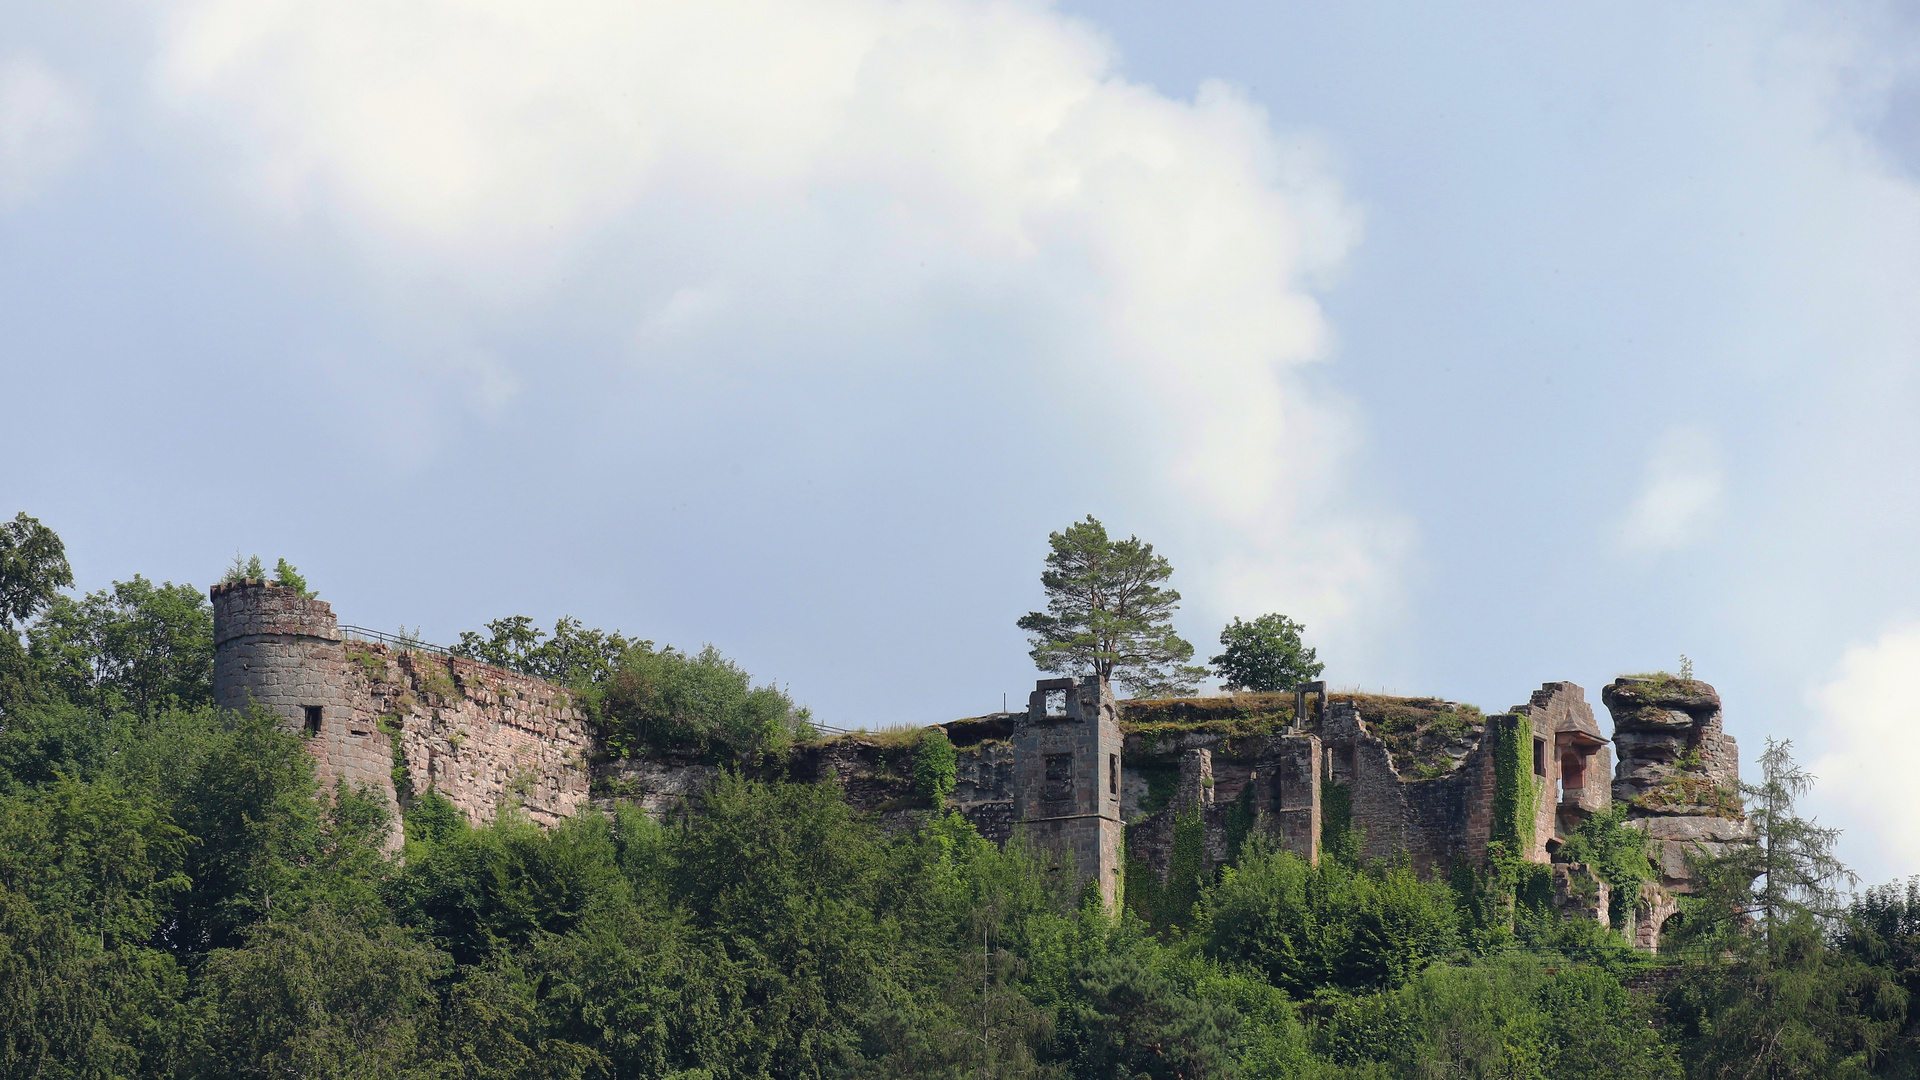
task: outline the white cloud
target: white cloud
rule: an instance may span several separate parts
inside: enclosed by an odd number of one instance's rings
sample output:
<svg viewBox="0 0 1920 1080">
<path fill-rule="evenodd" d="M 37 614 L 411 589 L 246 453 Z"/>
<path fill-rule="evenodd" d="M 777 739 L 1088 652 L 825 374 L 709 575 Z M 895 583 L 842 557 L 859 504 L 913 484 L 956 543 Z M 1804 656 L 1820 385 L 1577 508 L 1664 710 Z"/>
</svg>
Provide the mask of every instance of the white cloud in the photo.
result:
<svg viewBox="0 0 1920 1080">
<path fill-rule="evenodd" d="M 89 127 L 89 113 L 78 95 L 59 76 L 38 59 L 28 56 L 17 56 L 0 62 L 0 211 L 12 210 L 43 192 L 85 146 Z"/>
<path fill-rule="evenodd" d="M 550 304 L 582 264 L 617 265 L 630 280 L 626 339 L 647 359 L 755 321 L 860 345 L 832 363 L 913 365 L 954 320 L 903 315 L 994 295 L 1021 339 L 1020 377 L 1074 402 L 1091 471 L 1124 493 L 1138 531 L 1189 554 L 1186 589 L 1202 612 L 1271 610 L 1348 622 L 1388 592 L 1405 533 L 1395 522 L 1352 514 L 1336 483 L 1354 439 L 1340 403 L 1308 393 L 1289 371 L 1328 354 L 1330 332 L 1309 289 L 1334 273 L 1358 234 L 1358 218 L 1310 145 L 1277 137 L 1262 110 L 1225 85 L 1208 84 L 1189 102 L 1119 78 L 1111 46 L 1084 24 L 1037 4 L 956 0 L 694 0 L 643 4 L 598 0 L 563 3 L 202 0 L 177 10 L 160 64 L 162 97 L 220 152 L 241 190 L 288 229 L 342 228 L 373 270 L 470 296 L 478 318 L 505 304 Z"/>
<path fill-rule="evenodd" d="M 1702 539 L 1719 517 L 1724 503 L 1725 483 L 1714 442 L 1705 432 L 1687 425 L 1675 425 L 1661 437 L 1647 461 L 1643 489 L 1627 511 L 1619 527 L 1617 539 L 1622 550 L 1633 552 L 1655 552 L 1682 548 Z"/>
<path fill-rule="evenodd" d="M 1852 831 L 1866 833 L 1880 845 L 1875 853 L 1879 878 L 1920 869 L 1920 834 L 1911 827 L 1920 812 L 1920 697 L 1915 694 L 1915 676 L 1920 673 L 1920 626 L 1909 625 L 1888 630 L 1872 643 L 1847 648 L 1831 678 L 1810 695 L 1808 701 L 1822 722 L 1818 743 L 1825 751 L 1814 763 L 1821 802 L 1841 809 Z"/>
</svg>

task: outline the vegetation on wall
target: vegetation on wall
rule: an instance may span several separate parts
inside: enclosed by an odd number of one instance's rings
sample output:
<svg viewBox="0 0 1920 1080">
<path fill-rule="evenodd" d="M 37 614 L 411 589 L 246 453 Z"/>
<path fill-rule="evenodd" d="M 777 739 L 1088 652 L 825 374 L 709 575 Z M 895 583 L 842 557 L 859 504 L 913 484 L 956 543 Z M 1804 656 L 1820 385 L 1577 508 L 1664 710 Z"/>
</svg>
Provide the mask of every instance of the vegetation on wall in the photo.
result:
<svg viewBox="0 0 1920 1080">
<path fill-rule="evenodd" d="M 643 643 L 626 650 L 612 676 L 600 687 L 593 706 L 609 753 L 633 756 L 647 748 L 690 749 L 712 756 L 739 758 L 783 750 L 795 739 L 811 736 L 810 714 L 778 686 L 753 684 L 750 674 L 709 645 L 693 655 L 670 647 L 656 650 Z"/>
<path fill-rule="evenodd" d="M 1509 714 L 1495 718 L 1493 725 L 1493 755 L 1495 779 L 1490 836 L 1491 842 L 1503 845 L 1507 855 L 1523 858 L 1534 846 L 1538 795 L 1533 768 L 1533 728 L 1524 714 Z"/>
<path fill-rule="evenodd" d="M 463 631 L 450 651 L 457 655 L 569 687 L 582 688 L 598 686 L 612 677 L 626 653 L 633 648 L 650 648 L 653 643 L 628 638 L 620 633 L 586 628 L 581 620 L 566 615 L 557 620 L 551 635 L 535 626 L 531 618 L 519 614 L 486 622 L 485 632 Z"/>
<path fill-rule="evenodd" d="M 913 758 L 913 781 L 915 794 L 924 806 L 941 811 L 955 787 L 957 778 L 957 755 L 952 743 L 944 731 L 936 727 L 926 729 L 917 741 Z"/>
<path fill-rule="evenodd" d="M 1647 833 L 1626 823 L 1630 807 L 1615 805 L 1587 818 L 1565 840 L 1556 857 L 1564 861 L 1589 864 L 1609 888 L 1609 921 L 1614 928 L 1628 931 L 1643 883 L 1656 880 L 1655 870 L 1649 858 Z"/>
</svg>

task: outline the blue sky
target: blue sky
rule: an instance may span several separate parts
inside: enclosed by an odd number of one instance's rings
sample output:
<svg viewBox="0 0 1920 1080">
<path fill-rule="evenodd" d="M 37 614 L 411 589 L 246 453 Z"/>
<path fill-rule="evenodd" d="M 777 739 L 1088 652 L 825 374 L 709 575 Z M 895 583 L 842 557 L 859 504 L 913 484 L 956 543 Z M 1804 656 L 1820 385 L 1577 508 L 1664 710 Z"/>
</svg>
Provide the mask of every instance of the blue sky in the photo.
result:
<svg viewBox="0 0 1920 1080">
<path fill-rule="evenodd" d="M 1767 735 L 1792 738 L 1824 779 L 1813 809 L 1849 830 L 1844 853 L 1872 880 L 1917 872 L 1920 660 L 1920 89 L 1915 26 L 1895 6 L 1839 3 L 1383 5 L 889 2 L 201 2 L 0 7 L 0 401 L 8 421 L 0 500 L 61 530 L 84 588 L 135 574 L 205 585 L 239 549 L 297 562 L 346 621 L 447 640 L 497 614 L 567 615 L 686 647 L 710 641 L 840 724 L 926 722 L 993 709 L 1033 677 L 1014 618 L 1035 606 L 1046 533 L 1090 512 L 1168 553 L 1186 600 L 1178 625 L 1205 653 L 1226 618 L 1279 610 L 1305 620 L 1335 682 L 1507 706 L 1548 678 L 1597 689 L 1615 674 L 1692 662 L 1724 694 L 1729 728 L 1751 756 Z"/>
</svg>

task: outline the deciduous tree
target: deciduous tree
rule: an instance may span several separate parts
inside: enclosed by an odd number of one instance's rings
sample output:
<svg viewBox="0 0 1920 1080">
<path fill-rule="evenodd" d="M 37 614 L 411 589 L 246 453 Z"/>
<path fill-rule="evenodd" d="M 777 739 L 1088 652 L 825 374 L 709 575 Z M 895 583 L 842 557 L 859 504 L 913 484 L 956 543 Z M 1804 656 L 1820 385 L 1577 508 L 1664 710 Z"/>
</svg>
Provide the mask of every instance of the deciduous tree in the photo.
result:
<svg viewBox="0 0 1920 1080">
<path fill-rule="evenodd" d="M 1219 640 L 1225 651 L 1209 660 L 1224 685 L 1260 692 L 1282 692 L 1318 677 L 1325 666 L 1317 661 L 1316 650 L 1304 645 L 1301 636 L 1305 626 L 1281 614 L 1271 613 L 1244 623 L 1238 616 L 1222 631 Z"/>
<path fill-rule="evenodd" d="M 64 552 L 64 544 L 56 533 L 21 511 L 12 521 L 0 522 L 0 629 L 9 628 L 15 623 L 24 623 L 54 600 L 59 589 L 73 585 L 72 573 Z"/>
</svg>

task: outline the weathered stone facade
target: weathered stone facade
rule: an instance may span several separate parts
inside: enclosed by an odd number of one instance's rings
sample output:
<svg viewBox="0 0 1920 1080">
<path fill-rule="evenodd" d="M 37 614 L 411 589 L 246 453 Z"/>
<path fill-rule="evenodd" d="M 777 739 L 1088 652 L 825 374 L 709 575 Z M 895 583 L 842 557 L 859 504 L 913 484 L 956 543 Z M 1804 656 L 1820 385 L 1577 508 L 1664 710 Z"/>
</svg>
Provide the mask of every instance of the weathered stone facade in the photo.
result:
<svg viewBox="0 0 1920 1080">
<path fill-rule="evenodd" d="M 399 735 L 400 755 L 388 763 L 404 768 L 398 776 L 404 798 L 430 788 L 449 799 L 476 824 L 490 819 L 506 804 L 517 805 L 535 822 L 551 825 L 572 815 L 588 794 L 596 745 L 587 720 L 564 690 L 545 681 L 462 658 L 368 642 L 347 641 L 345 651 L 355 714 L 362 726 Z"/>
<path fill-rule="evenodd" d="M 330 605 L 291 589 L 252 580 L 211 589 L 215 629 L 215 696 L 221 707 L 266 706 L 307 737 L 320 784 L 330 790 L 338 781 L 375 791 L 392 806 L 430 787 L 446 796 L 475 822 L 488 820 L 510 801 L 539 823 L 552 824 L 570 815 L 587 796 L 594 741 L 584 715 L 567 700 L 565 690 L 542 681 L 464 659 L 343 638 Z"/>
<path fill-rule="evenodd" d="M 1485 866 L 1491 841 L 1506 835 L 1522 839 L 1521 858 L 1553 866 L 1553 903 L 1568 914 L 1606 920 L 1610 890 L 1588 866 L 1554 860 L 1564 838 L 1618 797 L 1642 800 L 1644 791 L 1670 789 L 1668 764 L 1693 744 L 1702 748 L 1696 768 L 1709 786 L 1737 785 L 1737 753 L 1718 725 L 1718 699 L 1688 698 L 1699 712 L 1696 736 L 1668 738 L 1679 720 L 1630 716 L 1620 729 L 1630 735 L 1658 726 L 1657 738 L 1624 738 L 1619 782 L 1612 785 L 1612 751 L 1579 685 L 1551 681 L 1505 714 L 1482 718 L 1472 714 L 1394 734 L 1391 718 L 1370 715 L 1368 709 L 1410 703 L 1443 720 L 1458 707 L 1428 699 L 1375 699 L 1362 695 L 1327 695 L 1316 686 L 1297 697 L 1291 714 L 1299 720 L 1286 734 L 1249 737 L 1193 730 L 1166 742 L 1128 741 L 1122 787 L 1137 794 L 1126 805 L 1129 857 L 1147 864 L 1162 881 L 1170 859 L 1176 818 L 1183 808 L 1198 808 L 1207 832 L 1206 852 L 1215 862 L 1229 857 L 1227 835 L 1236 812 L 1243 827 L 1265 832 L 1281 847 L 1317 862 L 1319 837 L 1330 803 L 1340 805 L 1362 837 L 1364 857 L 1377 860 L 1407 859 L 1422 875 L 1440 874 L 1456 863 Z M 1686 890 L 1671 868 L 1684 869 L 1684 851 L 1700 840 L 1706 850 L 1747 838 L 1745 823 L 1725 817 L 1703 817 L 1699 806 L 1664 806 L 1656 796 L 1652 807 L 1636 803 L 1631 817 L 1650 833 L 1667 880 L 1644 887 L 1631 935 L 1644 947 L 1657 947 L 1659 923 L 1676 910 L 1671 892 Z M 1504 829 L 1498 820 L 1502 769 L 1516 770 L 1507 788 L 1531 793 L 1531 804 L 1514 807 Z M 1148 807 L 1152 771 L 1178 768 L 1171 799 Z M 1609 707 L 1632 697 L 1616 688 L 1637 682 L 1627 678 L 1607 688 Z M 1495 751 L 1504 738 L 1512 756 L 1503 765 Z"/>
<path fill-rule="evenodd" d="M 1632 937 L 1653 949 L 1681 894 L 1689 892 L 1688 853 L 1719 853 L 1753 838 L 1738 801 L 1738 750 L 1723 729 L 1719 697 L 1708 684 L 1662 676 L 1619 678 L 1602 693 L 1615 725 L 1612 742 L 1602 735 L 1580 686 L 1546 682 L 1527 702 L 1494 717 L 1438 700 L 1331 694 L 1319 683 L 1265 704 L 1286 720 L 1238 730 L 1181 722 L 1121 735 L 1121 706 L 1099 678 L 1039 680 L 1026 709 L 943 725 L 959 752 L 951 804 L 996 843 L 1021 834 L 1079 883 L 1093 882 L 1110 905 L 1122 895 L 1123 849 L 1164 883 L 1179 813 L 1194 810 L 1204 824 L 1206 856 L 1216 864 L 1231 857 L 1229 836 L 1261 831 L 1277 846 L 1317 863 L 1329 814 L 1345 814 L 1371 860 L 1407 859 L 1422 875 L 1438 874 L 1457 864 L 1484 866 L 1494 840 L 1516 840 L 1521 858 L 1553 866 L 1553 903 L 1570 914 L 1606 919 L 1607 886 L 1585 865 L 1554 861 L 1564 837 L 1617 800 L 1630 805 L 1629 821 L 1647 832 L 1662 879 L 1641 889 Z M 321 784 L 365 786 L 398 807 L 430 787 L 480 824 L 512 805 L 547 826 L 573 815 L 595 793 L 664 815 L 697 799 L 724 769 L 696 759 L 605 760 L 589 721 L 561 686 L 443 653 L 346 638 L 327 604 L 278 585 L 245 581 L 213 587 L 216 701 L 227 708 L 266 707 L 307 737 Z M 836 784 L 853 805 L 904 825 L 913 809 L 911 744 L 854 736 L 802 748 L 781 763 L 748 770 L 767 777 Z M 1155 705 L 1200 710 L 1204 701 Z"/>
<path fill-rule="evenodd" d="M 1120 888 L 1122 835 L 1120 779 L 1122 746 L 1115 700 L 1107 681 L 1094 675 L 1081 679 L 1040 680 L 1030 698 L 1028 714 L 1013 734 L 1014 828 L 1040 850 L 1053 856 L 1062 868 L 1071 868 L 1081 882 L 1094 881 L 1105 903 L 1116 903 Z M 1050 696 L 1060 703 L 1057 711 L 1051 707 Z"/>
</svg>

